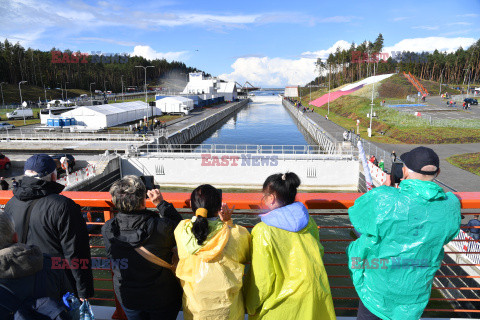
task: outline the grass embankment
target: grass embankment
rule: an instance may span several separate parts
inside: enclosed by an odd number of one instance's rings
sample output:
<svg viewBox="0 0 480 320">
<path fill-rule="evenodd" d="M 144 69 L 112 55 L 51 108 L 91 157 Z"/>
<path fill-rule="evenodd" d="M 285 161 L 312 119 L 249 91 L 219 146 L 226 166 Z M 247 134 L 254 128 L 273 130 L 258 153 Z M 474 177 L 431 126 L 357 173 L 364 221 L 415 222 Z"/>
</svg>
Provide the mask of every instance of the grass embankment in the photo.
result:
<svg viewBox="0 0 480 320">
<path fill-rule="evenodd" d="M 386 79 L 381 82 L 378 88 L 378 97 L 382 99 L 394 98 L 397 99 L 405 99 L 407 95 L 417 95 L 418 91 L 407 79 L 402 73 L 398 73 Z M 427 80 L 422 80 L 417 78 L 419 81 L 429 93 L 431 95 L 438 95 L 440 87 L 440 85 L 438 82 Z M 442 86 L 442 93 L 448 92 L 450 94 L 460 94 L 460 91 Z"/>
<path fill-rule="evenodd" d="M 25 101 L 34 101 L 38 102 L 39 99 L 43 101 L 45 100 L 45 92 L 43 88 L 44 87 L 34 86 L 35 85 L 21 84 L 22 99 Z M 18 85 L 8 84 L 2 85 L 5 104 L 7 105 L 12 104 L 19 104 L 20 100 L 20 94 Z M 46 89 L 46 95 L 48 100 L 57 99 L 62 99 L 62 90 L 52 89 Z M 89 94 L 89 91 L 80 89 L 67 89 L 67 98 L 74 98 L 79 96 L 82 94 Z M 64 94 L 65 96 L 65 90 L 63 90 Z"/>
<path fill-rule="evenodd" d="M 470 172 L 480 176 L 480 152 L 476 153 L 469 153 L 456 155 L 449 157 L 446 159 L 449 163 L 462 169 Z"/>
<path fill-rule="evenodd" d="M 469 143 L 474 142 L 480 142 L 480 129 L 463 129 L 456 127 L 442 127 L 430 126 L 426 120 L 412 115 L 400 112 L 392 108 L 385 107 L 381 107 L 377 98 L 374 107 L 374 111 L 378 115 L 372 120 L 373 137 L 368 139 L 367 132 L 370 121 L 366 114 L 370 112 L 370 100 L 365 98 L 350 96 L 343 96 L 330 103 L 330 110 L 329 119 L 345 128 L 350 129 L 356 128 L 356 120 L 360 119 L 360 135 L 364 138 L 380 143 L 407 144 Z M 319 108 L 315 108 L 316 112 L 322 115 L 327 114 L 327 106 L 325 105 Z"/>
<path fill-rule="evenodd" d="M 356 129 L 356 120 L 360 119 L 360 135 L 366 139 L 381 143 L 400 144 L 414 144 L 465 143 L 480 142 L 480 131 L 475 120 L 449 120 L 449 126 L 431 126 L 426 119 L 401 112 L 392 108 L 380 106 L 380 101 L 392 99 L 404 99 L 409 94 L 416 94 L 416 90 L 401 73 L 390 77 L 377 84 L 375 89 L 374 111 L 377 115 L 372 122 L 372 138 L 368 138 L 367 131 L 370 121 L 367 115 L 370 111 L 371 100 L 363 89 L 357 91 L 350 95 L 344 96 L 330 102 L 330 108 L 329 119 L 347 129 Z M 328 92 L 328 90 L 321 89 L 312 93 L 312 100 Z M 315 112 L 325 116 L 327 112 L 327 104 L 319 108 L 315 108 Z M 424 86 L 432 88 L 440 84 L 430 81 L 421 81 Z M 303 96 L 302 104 L 307 105 L 310 100 L 308 96 Z M 459 92 L 448 91 L 453 94 Z M 469 125 L 474 128 L 465 128 Z M 339 90 L 336 88 L 331 91 Z"/>
</svg>

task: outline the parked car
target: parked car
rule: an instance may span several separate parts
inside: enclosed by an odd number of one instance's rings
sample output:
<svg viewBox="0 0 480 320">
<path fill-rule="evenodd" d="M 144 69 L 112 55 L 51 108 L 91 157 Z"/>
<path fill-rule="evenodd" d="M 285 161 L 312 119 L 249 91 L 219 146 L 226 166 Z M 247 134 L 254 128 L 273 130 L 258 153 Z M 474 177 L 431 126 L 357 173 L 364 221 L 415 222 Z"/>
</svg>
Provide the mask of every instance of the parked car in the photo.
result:
<svg viewBox="0 0 480 320">
<path fill-rule="evenodd" d="M 58 174 L 65 173 L 65 170 L 62 166 L 60 161 L 62 157 L 66 157 L 67 158 L 68 168 L 69 173 L 73 172 L 75 164 L 75 158 L 70 154 L 54 154 L 56 155 L 51 155 L 57 165 L 57 172 Z"/>
<path fill-rule="evenodd" d="M 477 99 L 469 98 L 464 99 L 464 102 L 473 105 L 478 105 L 478 103 Z"/>
<path fill-rule="evenodd" d="M 0 154 L 0 169 L 2 169 L 9 170 L 11 167 L 11 162 L 9 158 L 2 154 Z"/>
<path fill-rule="evenodd" d="M 15 126 L 6 122 L 2 122 L 1 124 L 0 122 L 0 131 L 3 130 L 9 130 L 15 128 Z"/>
</svg>

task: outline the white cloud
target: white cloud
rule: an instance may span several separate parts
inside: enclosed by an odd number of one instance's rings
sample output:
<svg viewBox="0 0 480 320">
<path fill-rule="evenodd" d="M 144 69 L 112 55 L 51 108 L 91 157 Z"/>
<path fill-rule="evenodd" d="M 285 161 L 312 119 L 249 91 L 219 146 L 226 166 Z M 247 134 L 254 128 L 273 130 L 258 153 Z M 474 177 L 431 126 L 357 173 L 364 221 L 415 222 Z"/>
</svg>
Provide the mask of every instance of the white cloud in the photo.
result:
<svg viewBox="0 0 480 320">
<path fill-rule="evenodd" d="M 394 21 L 402 21 L 407 19 L 410 17 L 397 17 L 392 20 Z"/>
<path fill-rule="evenodd" d="M 185 56 L 188 52 L 189 51 L 169 52 L 164 53 L 155 51 L 154 49 L 149 46 L 138 45 L 134 47 L 134 51 L 129 55 L 134 56 L 140 56 L 150 60 L 159 59 L 166 59 L 167 61 L 171 61 L 173 60 L 178 61 L 185 57 Z"/>
<path fill-rule="evenodd" d="M 334 45 L 327 49 L 303 52 L 298 59 L 292 59 L 264 57 L 245 57 L 237 58 L 231 66 L 233 70 L 231 73 L 226 73 L 219 76 L 222 79 L 236 81 L 240 83 L 248 81 L 255 85 L 263 86 L 282 87 L 286 85 L 303 85 L 313 80 L 319 74 L 315 67 L 316 57 L 326 59 L 331 52 L 335 52 L 336 48 L 349 49 L 351 44 L 343 40 L 339 40 Z M 424 38 L 405 39 L 391 46 L 383 48 L 383 52 L 402 51 L 413 51 L 418 52 L 435 50 L 451 52 L 456 50 L 461 46 L 466 49 L 477 40 L 473 38 L 464 38 L 428 37 Z"/>
<path fill-rule="evenodd" d="M 471 13 L 467 13 L 469 14 L 465 14 L 457 15 L 457 17 L 468 17 L 466 18 L 471 17 L 476 17 L 480 16 L 479 14 Z"/>
<path fill-rule="evenodd" d="M 326 59 L 330 53 L 336 52 L 337 47 L 344 49 L 350 48 L 350 43 L 344 40 L 339 40 L 329 48 L 324 50 L 312 51 L 303 52 L 298 59 L 293 59 L 262 57 L 245 57 L 237 58 L 232 65 L 234 72 L 227 74 L 223 74 L 219 76 L 222 79 L 236 81 L 240 83 L 248 81 L 257 85 L 279 87 L 289 84 L 296 85 L 303 85 L 314 79 L 318 74 L 315 64 L 317 58 Z"/>
<path fill-rule="evenodd" d="M 456 37 L 458 38 L 436 37 L 427 37 L 425 38 L 419 38 L 405 39 L 399 42 L 392 46 L 384 47 L 383 51 L 390 53 L 393 51 L 409 51 L 418 52 L 427 51 L 431 52 L 436 49 L 442 51 L 452 52 L 456 50 L 461 46 L 465 49 L 474 43 L 477 40 L 473 38 Z"/>
<path fill-rule="evenodd" d="M 439 26 L 430 26 L 426 25 L 424 26 L 413 26 L 412 29 L 431 30 L 435 30 L 439 29 Z"/>
<path fill-rule="evenodd" d="M 329 48 L 325 50 L 320 50 L 312 52 L 310 51 L 304 52 L 302 53 L 302 57 L 309 58 L 320 58 L 324 60 L 328 57 L 330 53 L 334 53 L 338 47 L 342 50 L 344 49 L 347 50 L 350 48 L 351 44 L 344 40 L 338 40 L 334 45 Z"/>
<path fill-rule="evenodd" d="M 315 59 L 306 58 L 294 59 L 273 58 L 265 57 L 252 57 L 248 58 L 239 58 L 232 64 L 233 72 L 229 74 L 223 74 L 219 76 L 223 80 L 234 80 L 240 83 L 248 81 L 256 85 L 279 87 L 289 84 L 296 85 L 305 83 L 312 80 L 315 76 Z"/>
<path fill-rule="evenodd" d="M 459 25 L 462 26 L 466 26 L 473 25 L 473 23 L 469 22 L 454 22 L 452 23 L 448 23 L 449 26 Z"/>
</svg>

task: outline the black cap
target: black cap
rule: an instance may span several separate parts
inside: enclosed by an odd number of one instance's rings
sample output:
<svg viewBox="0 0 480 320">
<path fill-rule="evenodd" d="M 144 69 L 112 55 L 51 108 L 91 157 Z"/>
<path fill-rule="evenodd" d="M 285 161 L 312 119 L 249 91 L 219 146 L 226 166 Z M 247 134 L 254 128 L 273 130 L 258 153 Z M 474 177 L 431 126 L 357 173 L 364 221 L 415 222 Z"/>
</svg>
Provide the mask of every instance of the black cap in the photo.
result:
<svg viewBox="0 0 480 320">
<path fill-rule="evenodd" d="M 415 172 L 426 175 L 433 175 L 437 173 L 439 169 L 439 158 L 437 154 L 431 149 L 426 147 L 418 147 L 414 149 L 401 155 L 400 158 L 403 162 L 407 168 Z M 423 171 L 422 168 L 429 165 L 434 165 L 437 169 L 434 171 Z"/>
</svg>

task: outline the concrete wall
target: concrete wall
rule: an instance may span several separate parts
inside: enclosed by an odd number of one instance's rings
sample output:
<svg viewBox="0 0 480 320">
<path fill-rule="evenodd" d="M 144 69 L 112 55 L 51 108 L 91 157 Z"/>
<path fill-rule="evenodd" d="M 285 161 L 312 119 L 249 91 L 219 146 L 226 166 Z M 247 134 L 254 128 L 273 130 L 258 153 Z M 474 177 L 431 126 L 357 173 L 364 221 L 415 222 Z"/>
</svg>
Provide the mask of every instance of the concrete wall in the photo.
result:
<svg viewBox="0 0 480 320">
<path fill-rule="evenodd" d="M 329 153 L 336 153 L 342 151 L 341 144 L 337 142 L 335 138 L 331 136 L 317 124 L 310 119 L 304 116 L 298 109 L 294 107 L 292 103 L 286 100 L 282 100 L 282 104 L 299 123 L 310 135 L 320 146 L 321 148 Z"/>
<path fill-rule="evenodd" d="M 327 155 L 291 155 L 257 154 L 211 154 L 189 153 L 183 154 L 159 153 L 149 157 L 123 157 L 121 165 L 123 175 L 131 174 L 138 175 L 150 175 L 154 176 L 156 184 L 169 186 L 195 187 L 201 184 L 209 183 L 219 187 L 230 188 L 260 188 L 267 177 L 272 174 L 289 171 L 294 172 L 302 179 L 301 189 L 308 190 L 341 190 L 356 191 L 359 179 L 358 161 L 351 156 Z"/>
<path fill-rule="evenodd" d="M 179 131 L 172 133 L 167 137 L 162 137 L 158 139 L 158 143 L 163 144 L 184 144 L 190 141 L 199 135 L 203 132 L 234 112 L 248 104 L 249 100 L 243 100 L 233 104 L 229 107 L 221 111 L 199 121 Z"/>
<path fill-rule="evenodd" d="M 84 182 L 77 184 L 70 188 L 67 187 L 65 190 L 72 191 L 107 191 L 113 183 L 120 178 L 121 162 L 120 157 L 115 157 L 109 161 L 102 173 L 96 175 L 90 179 L 84 181 Z"/>
</svg>

